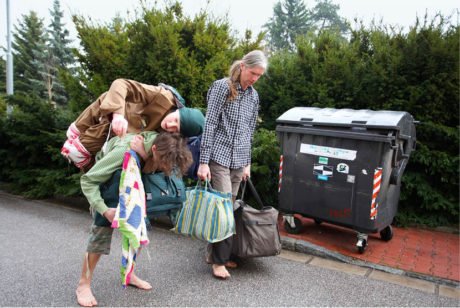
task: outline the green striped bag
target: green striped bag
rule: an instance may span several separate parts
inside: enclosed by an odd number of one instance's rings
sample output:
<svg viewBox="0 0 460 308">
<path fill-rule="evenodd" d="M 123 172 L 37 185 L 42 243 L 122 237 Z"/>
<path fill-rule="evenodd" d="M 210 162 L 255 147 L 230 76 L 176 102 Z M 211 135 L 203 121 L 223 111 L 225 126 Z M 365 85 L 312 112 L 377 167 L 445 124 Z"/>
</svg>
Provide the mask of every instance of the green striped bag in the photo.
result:
<svg viewBox="0 0 460 308">
<path fill-rule="evenodd" d="M 178 216 L 176 224 L 173 229 L 175 232 L 212 243 L 221 241 L 234 235 L 235 225 L 231 197 L 231 193 L 224 193 L 208 188 L 208 181 L 206 181 L 205 187 L 198 187 L 198 182 L 195 188 L 188 188 L 186 191 L 186 200 L 183 207 Z"/>
</svg>

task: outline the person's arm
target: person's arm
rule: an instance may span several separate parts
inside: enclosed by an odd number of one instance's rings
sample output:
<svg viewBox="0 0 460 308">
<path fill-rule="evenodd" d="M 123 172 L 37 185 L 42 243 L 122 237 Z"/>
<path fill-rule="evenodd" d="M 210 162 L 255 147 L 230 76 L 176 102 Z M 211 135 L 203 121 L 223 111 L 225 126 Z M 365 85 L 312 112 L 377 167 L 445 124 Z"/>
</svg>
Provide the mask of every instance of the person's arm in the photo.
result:
<svg viewBox="0 0 460 308">
<path fill-rule="evenodd" d="M 132 80 L 122 79 L 116 79 L 111 85 L 105 97 L 102 101 L 100 107 L 101 115 L 106 116 L 112 114 L 112 129 L 118 137 L 122 137 L 126 135 L 128 124 L 127 120 L 125 119 L 126 105 L 126 97 L 134 97 L 140 101 L 145 101 L 145 93 L 144 88 L 141 83 Z"/>
<path fill-rule="evenodd" d="M 109 180 L 113 173 L 117 170 L 122 168 L 123 161 L 125 152 L 127 148 L 127 144 L 113 147 L 105 153 L 104 157 L 97 161 L 95 165 L 85 174 L 81 177 L 80 182 L 82 190 L 90 205 L 90 207 L 98 212 L 102 215 L 109 209 L 102 198 L 99 189 L 99 185 Z M 114 140 L 111 142 L 117 142 L 119 140 Z"/>
<path fill-rule="evenodd" d="M 244 169 L 243 172 L 243 180 L 246 180 L 247 177 L 250 177 L 251 159 L 251 151 L 254 135 L 255 129 L 257 124 L 259 105 L 259 100 L 257 92 L 255 92 L 254 97 L 254 110 L 252 114 L 252 117 L 249 123 L 249 128 L 251 132 L 250 140 L 251 148 L 248 150 L 250 151 L 248 157 L 247 164 Z"/>
<path fill-rule="evenodd" d="M 251 133 L 250 142 L 251 147 L 252 149 L 253 140 L 258 118 L 259 104 L 259 100 L 258 93 L 254 90 L 255 91 L 254 96 L 254 109 L 251 120 L 250 119 L 249 128 Z M 248 175 L 246 176 L 249 176 L 249 172 L 251 161 L 251 153 L 249 153 L 248 158 L 247 164 L 246 168 L 248 168 Z"/>
</svg>

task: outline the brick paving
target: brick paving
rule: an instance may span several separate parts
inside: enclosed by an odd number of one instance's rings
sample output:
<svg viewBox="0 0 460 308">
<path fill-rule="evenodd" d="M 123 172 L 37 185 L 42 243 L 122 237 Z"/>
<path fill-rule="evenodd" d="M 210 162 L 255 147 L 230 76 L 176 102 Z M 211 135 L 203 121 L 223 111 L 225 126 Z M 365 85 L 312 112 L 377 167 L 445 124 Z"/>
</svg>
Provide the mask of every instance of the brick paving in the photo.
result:
<svg viewBox="0 0 460 308">
<path fill-rule="evenodd" d="M 460 269 L 459 258 L 460 254 L 459 241 L 459 235 L 413 228 L 399 228 L 393 227 L 393 238 L 387 242 L 381 240 L 379 234 L 370 234 L 368 238 L 368 246 L 363 254 L 359 254 L 356 244 L 357 240 L 356 231 L 326 223 L 316 224 L 313 220 L 295 215 L 302 220 L 303 230 L 298 234 L 288 234 L 285 229 L 280 217 L 280 233 L 284 236 L 306 241 L 353 258 L 382 265 L 400 269 L 405 271 L 428 275 L 460 282 Z"/>
</svg>

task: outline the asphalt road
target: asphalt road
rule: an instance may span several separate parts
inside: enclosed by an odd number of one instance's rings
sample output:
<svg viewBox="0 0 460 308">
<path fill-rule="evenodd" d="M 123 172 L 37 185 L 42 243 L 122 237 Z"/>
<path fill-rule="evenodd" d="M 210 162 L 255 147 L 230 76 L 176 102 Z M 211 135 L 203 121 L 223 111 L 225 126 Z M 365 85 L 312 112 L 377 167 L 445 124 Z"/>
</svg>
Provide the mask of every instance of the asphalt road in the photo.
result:
<svg viewBox="0 0 460 308">
<path fill-rule="evenodd" d="M 414 306 L 460 306 L 457 300 L 361 276 L 357 276 L 276 257 L 245 260 L 238 269 L 231 270 L 232 277 L 225 281 L 212 278 L 211 267 L 204 262 L 205 243 L 178 235 L 161 228 L 155 227 L 149 234 L 150 243 L 147 247 L 150 257 L 143 251 L 136 266 L 136 274 L 153 284 L 153 291 L 143 291 L 130 287 L 124 291 L 121 290 L 119 271 L 121 256 L 121 233 L 115 230 L 111 255 L 102 257 L 95 271 L 93 279 L 93 292 L 101 306 Z M 48 203 L 26 200 L 0 192 L 0 237 L 1 241 L 0 268 L 0 306 L 77 306 L 75 291 L 80 274 L 87 237 L 92 220 L 88 212 L 53 205 Z"/>
</svg>

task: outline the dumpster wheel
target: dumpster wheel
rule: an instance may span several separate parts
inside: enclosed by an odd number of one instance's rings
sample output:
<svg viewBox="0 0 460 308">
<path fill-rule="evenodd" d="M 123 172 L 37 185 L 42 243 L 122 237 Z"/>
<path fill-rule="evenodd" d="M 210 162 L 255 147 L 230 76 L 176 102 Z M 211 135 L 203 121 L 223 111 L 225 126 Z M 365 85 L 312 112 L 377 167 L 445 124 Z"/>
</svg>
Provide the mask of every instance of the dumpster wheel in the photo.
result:
<svg viewBox="0 0 460 308">
<path fill-rule="evenodd" d="M 359 233 L 357 234 L 358 240 L 357 244 L 356 244 L 358 248 L 358 251 L 361 255 L 366 249 L 368 244 L 367 239 L 368 239 L 368 235 L 363 233 Z"/>
<path fill-rule="evenodd" d="M 365 249 L 366 251 L 367 245 L 367 240 L 363 240 L 362 242 L 362 246 L 358 246 L 358 251 L 360 254 L 364 253 Z"/>
<path fill-rule="evenodd" d="M 290 216 L 286 216 L 285 219 L 284 223 L 284 227 L 287 233 L 292 234 L 299 234 L 301 231 L 303 226 L 301 221 L 299 218 Z"/>
<path fill-rule="evenodd" d="M 384 241 L 390 241 L 392 239 L 393 235 L 393 231 L 391 225 L 389 225 L 381 231 L 380 232 L 381 239 Z"/>
</svg>

